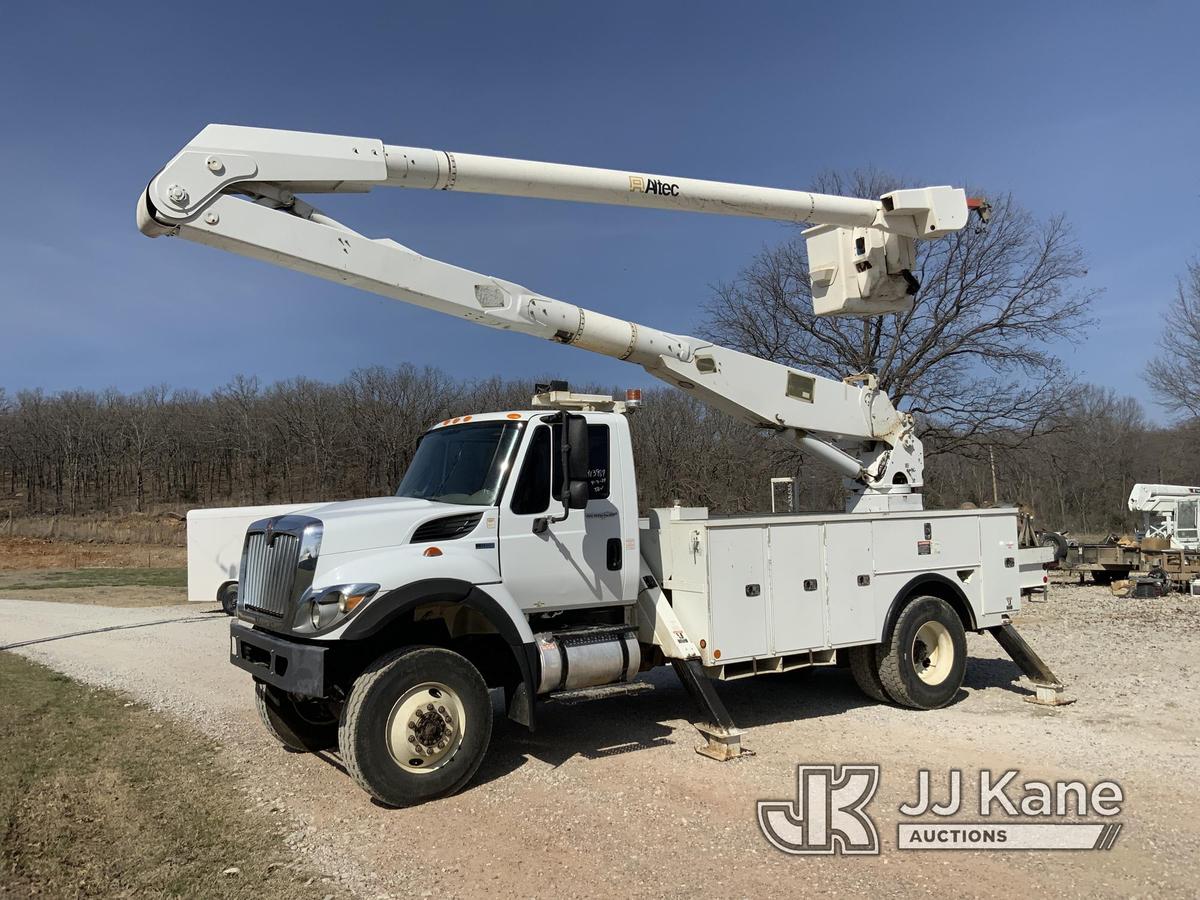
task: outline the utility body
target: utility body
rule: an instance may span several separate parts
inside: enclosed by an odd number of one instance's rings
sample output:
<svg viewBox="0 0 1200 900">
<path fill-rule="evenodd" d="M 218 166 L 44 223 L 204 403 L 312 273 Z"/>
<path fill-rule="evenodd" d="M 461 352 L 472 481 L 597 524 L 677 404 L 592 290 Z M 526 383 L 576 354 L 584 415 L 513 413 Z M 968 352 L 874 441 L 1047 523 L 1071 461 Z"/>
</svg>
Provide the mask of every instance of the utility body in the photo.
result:
<svg viewBox="0 0 1200 900">
<path fill-rule="evenodd" d="M 435 425 L 422 438 L 395 497 L 280 508 L 223 537 L 211 527 L 188 566 L 220 569 L 196 582 L 237 588 L 230 659 L 255 677 L 261 719 L 282 744 L 296 750 L 339 749 L 350 775 L 383 803 L 406 804 L 452 793 L 472 778 L 492 731 L 488 688 L 503 688 L 508 716 L 533 729 L 541 702 L 568 691 L 630 681 L 650 667 L 671 664 L 702 712 L 703 753 L 725 759 L 741 754 L 740 731 L 712 683 L 818 665 L 848 664 L 859 686 L 877 700 L 930 709 L 955 700 L 963 680 L 968 630 L 992 633 L 1050 700 L 1062 686 L 1010 625 L 1026 591 L 1043 584 L 1052 549 L 1019 546 L 1017 510 L 924 511 L 922 504 L 923 452 L 910 415 L 896 409 L 867 373 L 835 381 L 694 338 L 607 316 L 505 281 L 424 257 L 394 241 L 367 239 L 295 196 L 301 192 L 365 191 L 375 186 L 474 191 L 804 221 L 818 313 L 873 316 L 912 307 L 915 241 L 952 234 L 986 206 L 947 186 L 897 191 L 874 200 L 391 146 L 365 139 L 210 125 L 151 181 L 138 206 L 138 224 L 146 234 L 176 236 L 261 259 L 476 322 L 621 358 L 751 424 L 777 433 L 847 480 L 846 512 L 722 517 L 688 506 L 639 511 L 630 421 L 639 401 L 572 393 L 563 382 L 540 387 L 529 409 L 465 413 Z M 212 511 L 196 518 L 205 522 L 244 522 L 247 511 Z M 227 561 L 232 541 L 242 547 L 235 573 Z"/>
</svg>

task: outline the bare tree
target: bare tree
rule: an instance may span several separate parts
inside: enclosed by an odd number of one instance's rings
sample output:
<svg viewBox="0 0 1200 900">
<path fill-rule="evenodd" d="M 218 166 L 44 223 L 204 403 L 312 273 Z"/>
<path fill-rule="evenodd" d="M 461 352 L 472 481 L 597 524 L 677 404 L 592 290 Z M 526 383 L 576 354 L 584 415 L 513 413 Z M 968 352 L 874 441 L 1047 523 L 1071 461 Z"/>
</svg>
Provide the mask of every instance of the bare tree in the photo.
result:
<svg viewBox="0 0 1200 900">
<path fill-rule="evenodd" d="M 1188 264 L 1186 276 L 1178 281 L 1176 295 L 1165 313 L 1163 331 L 1158 341 L 1161 354 L 1147 365 L 1145 377 L 1158 403 L 1172 413 L 1194 418 L 1200 417 L 1200 260 L 1194 260 Z"/>
<path fill-rule="evenodd" d="M 1085 271 L 1082 253 L 1062 215 L 1039 223 L 1008 194 L 992 199 L 993 217 L 986 230 L 965 229 L 944 239 L 919 243 L 916 274 L 922 285 L 911 312 L 867 319 L 819 318 L 811 312 L 811 288 L 803 239 L 799 235 L 778 247 L 764 250 L 731 282 L 719 285 L 708 307 L 707 332 L 713 339 L 743 351 L 834 378 L 873 371 L 893 402 L 919 416 L 929 453 L 965 452 L 991 445 L 997 428 L 1024 439 L 1048 429 L 1072 380 L 1050 346 L 1086 322 L 1086 311 L 1094 293 L 1079 283 Z M 830 173 L 819 179 L 816 190 L 875 198 L 898 185 L 898 180 L 870 170 L 845 176 Z"/>
</svg>

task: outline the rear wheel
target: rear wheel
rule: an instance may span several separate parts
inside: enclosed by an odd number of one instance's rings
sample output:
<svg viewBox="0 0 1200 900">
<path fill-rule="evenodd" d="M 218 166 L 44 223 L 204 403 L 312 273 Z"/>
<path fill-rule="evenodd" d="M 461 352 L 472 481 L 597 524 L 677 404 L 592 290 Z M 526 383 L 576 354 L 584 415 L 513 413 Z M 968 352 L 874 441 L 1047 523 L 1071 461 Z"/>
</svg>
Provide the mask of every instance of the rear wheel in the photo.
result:
<svg viewBox="0 0 1200 900">
<path fill-rule="evenodd" d="M 869 697 L 879 702 L 890 702 L 891 700 L 886 691 L 879 673 L 878 660 L 879 644 L 852 647 L 848 649 L 849 668 L 858 687 Z"/>
<path fill-rule="evenodd" d="M 338 738 L 338 718 L 336 713 L 326 701 L 301 697 L 260 682 L 256 682 L 256 705 L 261 721 L 268 732 L 286 749 L 293 752 L 315 752 L 336 747 Z"/>
<path fill-rule="evenodd" d="M 1093 582 L 1098 585 L 1110 586 L 1117 577 L 1117 573 L 1106 570 L 1093 570 L 1091 574 Z"/>
<path fill-rule="evenodd" d="M 394 806 L 411 805 L 456 793 L 465 786 L 477 770 L 485 755 L 492 729 L 492 705 L 485 681 L 472 663 L 457 653 L 438 647 L 405 648 L 381 657 L 356 680 L 342 714 L 339 733 L 343 763 L 357 783 L 380 802 Z"/>
<path fill-rule="evenodd" d="M 222 584 L 217 593 L 217 600 L 226 614 L 232 617 L 236 615 L 236 608 L 238 593 L 238 582 L 233 581 Z"/>
<path fill-rule="evenodd" d="M 881 645 L 879 653 L 879 676 L 886 693 L 899 704 L 918 709 L 932 709 L 946 705 L 955 697 L 962 684 L 966 660 L 966 641 L 963 626 L 957 614 L 946 601 L 938 597 L 924 596 L 913 600 L 901 611 L 888 641 Z"/>
</svg>

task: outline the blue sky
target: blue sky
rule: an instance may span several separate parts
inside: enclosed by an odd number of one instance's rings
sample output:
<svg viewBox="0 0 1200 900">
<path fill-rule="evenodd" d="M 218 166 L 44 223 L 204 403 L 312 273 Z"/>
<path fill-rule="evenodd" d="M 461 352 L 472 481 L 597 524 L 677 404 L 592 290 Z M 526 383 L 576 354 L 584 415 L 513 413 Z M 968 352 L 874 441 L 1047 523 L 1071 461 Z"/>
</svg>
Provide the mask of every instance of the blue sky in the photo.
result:
<svg viewBox="0 0 1200 900">
<path fill-rule="evenodd" d="M 823 169 L 872 165 L 928 183 L 968 184 L 1014 195 L 1040 217 L 1065 211 L 1089 257 L 1089 285 L 1105 289 L 1093 310 L 1098 324 L 1058 351 L 1085 379 L 1149 400 L 1140 374 L 1159 332 L 1159 318 L 1188 259 L 1200 252 L 1196 151 L 1200 143 L 1200 93 L 1194 68 L 1200 7 L 1186 3 L 822 4 L 783 3 L 423 4 L 383 3 L 174 4 L 10 3 L 0 15 L 0 153 L 5 185 L 0 230 L 0 300 L 6 329 L 0 387 L 133 389 L 160 383 L 207 390 L 242 372 L 270 380 L 300 375 L 335 380 L 364 365 L 431 364 L 462 375 L 559 375 L 581 381 L 643 383 L 643 373 L 619 362 L 476 326 L 187 243 L 143 238 L 133 224 L 135 197 L 158 168 L 209 121 L 370 136 L 394 143 L 801 188 Z M 421 252 L 516 281 L 550 295 L 676 331 L 698 330 L 711 284 L 732 277 L 758 249 L 789 237 L 788 225 L 673 213 L 429 192 L 378 191 L 320 203 L 365 234 L 393 237 Z"/>
</svg>

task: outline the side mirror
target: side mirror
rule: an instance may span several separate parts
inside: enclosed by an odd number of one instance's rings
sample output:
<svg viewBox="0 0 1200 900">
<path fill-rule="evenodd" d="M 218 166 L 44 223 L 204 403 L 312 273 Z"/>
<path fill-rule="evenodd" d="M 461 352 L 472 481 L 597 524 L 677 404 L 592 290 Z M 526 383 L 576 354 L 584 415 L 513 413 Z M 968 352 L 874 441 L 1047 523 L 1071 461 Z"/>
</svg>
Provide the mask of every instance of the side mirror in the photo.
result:
<svg viewBox="0 0 1200 900">
<path fill-rule="evenodd" d="M 563 413 L 562 468 L 564 475 L 562 492 L 559 498 L 568 509 L 584 509 L 589 501 L 590 486 L 588 476 L 589 464 L 589 443 L 587 422 L 585 416 Z"/>
</svg>

